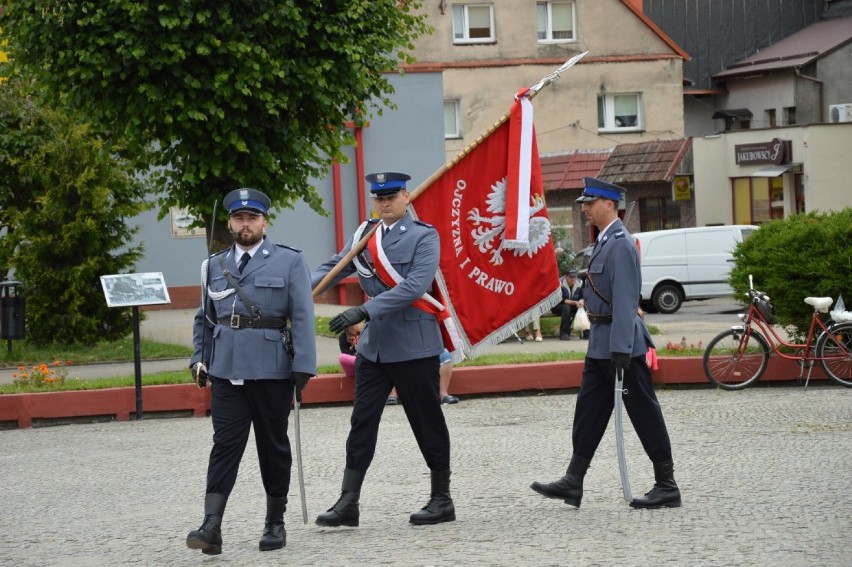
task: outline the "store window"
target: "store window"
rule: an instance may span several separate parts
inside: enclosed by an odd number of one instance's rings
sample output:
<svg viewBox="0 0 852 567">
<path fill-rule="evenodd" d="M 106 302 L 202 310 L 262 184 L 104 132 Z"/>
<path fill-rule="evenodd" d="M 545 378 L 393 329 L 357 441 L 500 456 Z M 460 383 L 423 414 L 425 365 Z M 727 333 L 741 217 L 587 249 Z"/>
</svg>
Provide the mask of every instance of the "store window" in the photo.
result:
<svg viewBox="0 0 852 567">
<path fill-rule="evenodd" d="M 642 120 L 641 95 L 637 93 L 626 93 L 624 94 L 607 94 L 598 96 L 598 130 L 603 131 L 642 131 Z"/>
<path fill-rule="evenodd" d="M 458 4 L 453 6 L 453 36 L 455 44 L 485 43 L 494 42 L 495 38 L 494 31 L 494 8 L 492 4 Z"/>
<path fill-rule="evenodd" d="M 762 224 L 774 219 L 784 218 L 783 177 L 757 177 L 737 178 L 733 179 L 734 224 Z"/>
<path fill-rule="evenodd" d="M 666 197 L 652 197 L 650 198 L 639 199 L 640 229 L 642 231 L 662 230 L 667 229 L 681 228 L 680 215 L 680 207 L 673 199 Z"/>
<path fill-rule="evenodd" d="M 539 42 L 555 42 L 575 40 L 575 14 L 573 1 L 552 2 L 538 2 L 536 6 L 537 10 L 537 37 Z"/>
</svg>

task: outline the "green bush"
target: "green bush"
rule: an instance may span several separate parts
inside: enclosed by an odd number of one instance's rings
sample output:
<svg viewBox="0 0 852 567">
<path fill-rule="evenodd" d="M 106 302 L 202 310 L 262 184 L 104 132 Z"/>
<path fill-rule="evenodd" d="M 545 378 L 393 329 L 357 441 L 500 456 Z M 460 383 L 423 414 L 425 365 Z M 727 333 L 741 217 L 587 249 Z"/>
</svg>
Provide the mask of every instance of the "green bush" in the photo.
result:
<svg viewBox="0 0 852 567">
<path fill-rule="evenodd" d="M 749 288 L 749 275 L 753 275 L 754 287 L 768 294 L 775 308 L 778 325 L 792 327 L 797 334 L 806 335 L 813 309 L 802 300 L 809 296 L 830 296 L 836 301 L 841 294 L 848 305 L 852 304 L 852 289 L 849 284 L 852 264 L 852 207 L 826 214 L 814 212 L 794 216 L 764 224 L 734 250 L 735 265 L 728 277 L 737 299 L 746 302 L 746 292 Z"/>
<path fill-rule="evenodd" d="M 131 272 L 142 251 L 141 245 L 130 245 L 136 229 L 128 223 L 150 206 L 145 201 L 145 185 L 118 155 L 118 146 L 109 144 L 72 115 L 38 105 L 30 85 L 11 81 L 0 86 L 0 277 L 5 277 L 11 269 L 15 279 L 21 281 L 26 304 L 26 331 L 28 341 L 35 345 L 86 343 L 122 338 L 132 331 L 131 310 L 107 308 L 100 283 L 100 275 Z"/>
</svg>

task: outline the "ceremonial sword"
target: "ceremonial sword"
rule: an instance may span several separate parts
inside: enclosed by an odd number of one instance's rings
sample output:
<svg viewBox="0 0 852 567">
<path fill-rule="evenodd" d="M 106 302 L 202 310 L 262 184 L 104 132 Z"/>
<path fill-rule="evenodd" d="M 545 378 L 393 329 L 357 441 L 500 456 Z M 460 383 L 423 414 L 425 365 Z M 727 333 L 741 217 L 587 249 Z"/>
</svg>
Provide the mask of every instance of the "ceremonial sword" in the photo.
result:
<svg viewBox="0 0 852 567">
<path fill-rule="evenodd" d="M 628 503 L 632 502 L 632 493 L 629 481 L 628 472 L 624 447 L 624 440 L 622 418 L 623 395 L 625 392 L 623 383 L 624 381 L 624 368 L 616 368 L 616 375 L 614 395 L 615 431 L 617 454 L 624 500 Z M 626 228 L 626 226 L 635 205 L 637 201 L 632 201 L 628 207 L 624 217 L 623 223 Z"/>
<path fill-rule="evenodd" d="M 617 368 L 616 373 L 615 392 L 614 396 L 615 404 L 615 434 L 619 468 L 624 498 L 627 503 L 631 503 L 633 498 L 629 481 L 624 445 L 622 421 L 622 407 L 623 403 L 622 396 L 624 392 L 623 386 L 624 372 L 624 368 Z"/>
<path fill-rule="evenodd" d="M 303 523 L 307 525 L 308 519 L 308 515 L 306 505 L 305 487 L 304 480 L 301 449 L 300 428 L 300 417 L 299 413 L 300 409 L 301 395 L 297 387 L 294 387 L 294 411 L 295 433 L 295 438 L 298 478 L 299 482 Z"/>
</svg>

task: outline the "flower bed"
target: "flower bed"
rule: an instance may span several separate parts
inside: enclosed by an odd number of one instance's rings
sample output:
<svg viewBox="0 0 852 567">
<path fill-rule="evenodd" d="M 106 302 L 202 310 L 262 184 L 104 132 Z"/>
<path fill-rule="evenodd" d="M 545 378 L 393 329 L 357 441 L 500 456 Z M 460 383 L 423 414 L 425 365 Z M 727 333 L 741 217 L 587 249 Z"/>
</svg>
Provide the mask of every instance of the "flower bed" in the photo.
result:
<svg viewBox="0 0 852 567">
<path fill-rule="evenodd" d="M 0 394 L 0 427 L 6 428 L 15 427 L 22 428 L 66 422 L 70 419 L 96 418 L 123 421 L 136 417 L 136 391 L 134 387 L 96 390 L 63 391 L 25 394 Z M 450 391 L 457 395 L 468 395 L 572 389 L 580 388 L 583 361 L 562 361 L 546 363 L 469 367 L 454 368 Z M 146 386 L 142 388 L 142 415 L 181 412 L 196 416 L 208 416 L 210 405 L 210 389 L 199 390 L 194 384 Z M 656 385 L 696 384 L 711 387 L 704 374 L 701 357 L 663 357 L 658 358 L 659 368 L 652 373 Z M 322 375 L 312 380 L 304 393 L 304 405 L 352 402 L 354 391 L 354 380 L 342 374 Z M 799 367 L 796 362 L 773 356 L 765 373 L 760 382 L 796 380 L 799 374 Z M 821 369 L 815 368 L 811 379 L 826 379 Z"/>
</svg>

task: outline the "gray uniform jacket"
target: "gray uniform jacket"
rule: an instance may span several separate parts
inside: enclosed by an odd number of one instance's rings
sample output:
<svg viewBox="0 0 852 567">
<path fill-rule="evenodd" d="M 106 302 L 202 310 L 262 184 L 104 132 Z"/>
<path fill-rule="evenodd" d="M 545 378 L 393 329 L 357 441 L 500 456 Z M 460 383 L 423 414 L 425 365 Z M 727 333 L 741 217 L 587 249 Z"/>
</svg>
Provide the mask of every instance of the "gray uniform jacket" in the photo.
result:
<svg viewBox="0 0 852 567">
<path fill-rule="evenodd" d="M 238 271 L 233 246 L 213 256 L 208 265 L 209 294 L 205 294 L 208 326 L 204 328 L 205 309 L 199 308 L 194 321 L 194 353 L 191 359 L 191 366 L 202 359 L 202 340 L 205 361 L 211 376 L 226 379 L 290 379 L 292 370 L 316 375 L 316 347 L 314 309 L 309 270 L 303 254 L 297 250 L 273 243 L 264 237 L 263 243 L 248 263 L 241 275 Z M 248 328 L 236 329 L 217 321 L 234 313 L 244 317 L 252 317 L 249 306 L 245 305 L 236 292 L 217 300 L 209 297 L 232 287 L 224 275 L 220 259 L 224 260 L 224 268 L 230 271 L 245 295 L 261 312 L 261 316 L 287 319 L 292 329 L 294 356 L 292 363 L 284 347 L 280 331 L 276 328 Z"/>
<path fill-rule="evenodd" d="M 383 249 L 390 262 L 404 280 L 390 289 L 376 276 L 369 277 L 359 274 L 360 285 L 370 299 L 364 305 L 369 315 L 369 320 L 363 330 L 357 346 L 357 352 L 372 362 L 398 362 L 436 356 L 442 352 L 443 346 L 440 330 L 435 316 L 410 305 L 426 292 L 430 290 L 438 268 L 440 249 L 438 233 L 433 226 L 414 220 L 407 212 L 383 240 Z M 316 269 L 311 276 L 312 288 L 351 250 L 353 243 L 351 237 L 344 249 Z M 355 263 L 348 263 L 330 283 L 329 287 L 356 271 Z M 375 262 L 366 247 L 363 254 L 371 265 Z"/>
<path fill-rule="evenodd" d="M 587 277 L 604 297 L 612 303 L 611 307 L 595 291 L 588 280 L 584 288 L 585 307 L 590 314 L 612 314 L 612 323 L 592 323 L 587 356 L 598 359 L 610 359 L 612 352 L 629 353 L 634 357 L 645 354 L 653 344 L 651 337 L 637 311 L 639 306 L 641 283 L 640 261 L 634 240 L 624 227 L 621 220 L 616 220 L 600 238 L 600 242 L 596 247 L 591 257 Z"/>
</svg>

